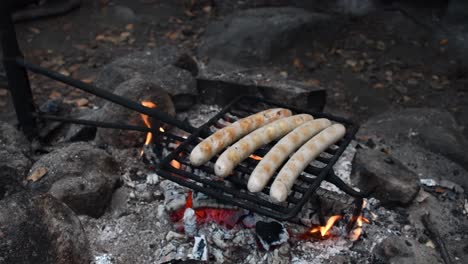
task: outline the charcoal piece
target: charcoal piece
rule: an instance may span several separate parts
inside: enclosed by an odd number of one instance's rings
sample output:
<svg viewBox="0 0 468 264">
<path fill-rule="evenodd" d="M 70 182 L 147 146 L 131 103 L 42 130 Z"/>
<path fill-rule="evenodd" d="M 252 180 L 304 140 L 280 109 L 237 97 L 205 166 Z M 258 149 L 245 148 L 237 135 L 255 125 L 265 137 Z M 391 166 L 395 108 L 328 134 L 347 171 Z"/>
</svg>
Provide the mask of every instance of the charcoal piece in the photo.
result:
<svg viewBox="0 0 468 264">
<path fill-rule="evenodd" d="M 269 250 L 271 246 L 279 245 L 287 241 L 289 237 L 288 233 L 282 224 L 276 221 L 268 222 L 258 221 L 255 227 L 256 233 L 263 247 L 267 250 Z"/>
</svg>

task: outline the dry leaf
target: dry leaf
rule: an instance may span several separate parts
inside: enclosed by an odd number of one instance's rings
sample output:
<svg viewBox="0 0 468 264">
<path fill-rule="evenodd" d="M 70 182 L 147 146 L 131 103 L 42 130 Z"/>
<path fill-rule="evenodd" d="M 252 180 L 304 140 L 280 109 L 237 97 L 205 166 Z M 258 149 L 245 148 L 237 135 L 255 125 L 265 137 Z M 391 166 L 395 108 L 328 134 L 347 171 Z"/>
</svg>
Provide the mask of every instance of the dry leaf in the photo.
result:
<svg viewBox="0 0 468 264">
<path fill-rule="evenodd" d="M 127 31 L 130 31 L 134 29 L 134 24 L 127 24 L 125 28 Z"/>
<path fill-rule="evenodd" d="M 311 79 L 309 80 L 308 80 L 304 82 L 307 85 L 316 87 L 321 85 L 320 84 L 321 82 L 319 80 L 315 79 Z"/>
<path fill-rule="evenodd" d="M 27 178 L 27 180 L 29 180 L 35 182 L 39 180 L 45 175 L 46 175 L 48 171 L 47 168 L 43 167 L 38 167 L 40 168 L 36 168 Z"/>
<path fill-rule="evenodd" d="M 203 7 L 203 11 L 208 14 L 209 13 L 212 11 L 212 7 L 209 5 Z"/>
<path fill-rule="evenodd" d="M 167 32 L 165 35 L 165 37 L 171 40 L 175 40 L 179 37 L 180 33 L 180 30 L 174 30 L 176 31 Z"/>
<path fill-rule="evenodd" d="M 52 91 L 49 95 L 49 99 L 54 100 L 54 99 L 58 99 L 58 98 L 62 97 L 62 94 L 56 91 Z"/>
<path fill-rule="evenodd" d="M 377 89 L 381 89 L 384 88 L 384 84 L 380 83 L 377 83 L 373 85 L 373 88 Z"/>
<path fill-rule="evenodd" d="M 37 28 L 33 27 L 29 27 L 29 29 L 28 27 L 29 31 L 35 34 L 40 34 L 41 31 Z"/>
<path fill-rule="evenodd" d="M 442 45 L 447 45 L 449 41 L 447 40 L 449 39 L 444 39 L 440 40 L 439 44 Z"/>
<path fill-rule="evenodd" d="M 87 105 L 89 104 L 89 100 L 85 98 L 79 98 L 81 99 L 77 99 L 75 102 L 75 103 L 78 107 L 82 107 Z"/>
<path fill-rule="evenodd" d="M 303 64 L 298 58 L 294 58 L 293 62 L 293 66 L 297 69 L 301 71 L 304 69 L 304 65 Z"/>
</svg>

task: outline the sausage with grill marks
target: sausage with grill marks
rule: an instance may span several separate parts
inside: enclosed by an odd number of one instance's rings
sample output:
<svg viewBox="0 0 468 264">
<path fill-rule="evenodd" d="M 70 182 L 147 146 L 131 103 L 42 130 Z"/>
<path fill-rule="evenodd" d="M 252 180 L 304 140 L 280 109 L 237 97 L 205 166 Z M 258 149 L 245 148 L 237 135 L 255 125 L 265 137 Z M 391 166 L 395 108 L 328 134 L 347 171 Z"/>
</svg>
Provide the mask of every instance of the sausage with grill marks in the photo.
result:
<svg viewBox="0 0 468 264">
<path fill-rule="evenodd" d="M 256 130 L 245 136 L 221 154 L 215 164 L 215 175 L 222 177 L 227 177 L 237 165 L 245 159 L 256 150 L 262 146 L 268 144 L 274 140 L 282 137 L 298 126 L 313 119 L 312 115 L 305 114 L 301 114 L 275 121 L 263 127 Z"/>
<path fill-rule="evenodd" d="M 274 201 L 279 202 L 285 201 L 295 181 L 301 172 L 322 152 L 342 138 L 345 134 L 345 127 L 340 124 L 335 124 L 322 131 L 307 142 L 297 151 L 281 169 L 273 183 L 270 190 L 270 196 Z"/>
<path fill-rule="evenodd" d="M 296 150 L 312 137 L 324 129 L 330 126 L 331 122 L 327 119 L 322 118 L 307 122 L 298 127 L 281 139 L 263 158 L 258 164 L 250 176 L 248 183 L 248 190 L 252 192 L 261 192 L 274 173 L 288 157 L 292 153 Z"/>
<path fill-rule="evenodd" d="M 190 161 L 192 165 L 199 166 L 205 163 L 217 154 L 237 140 L 247 134 L 256 129 L 281 118 L 291 116 L 292 114 L 290 110 L 282 108 L 273 108 L 258 113 L 239 120 L 224 128 L 219 130 L 198 144 L 192 151 L 190 155 Z"/>
</svg>

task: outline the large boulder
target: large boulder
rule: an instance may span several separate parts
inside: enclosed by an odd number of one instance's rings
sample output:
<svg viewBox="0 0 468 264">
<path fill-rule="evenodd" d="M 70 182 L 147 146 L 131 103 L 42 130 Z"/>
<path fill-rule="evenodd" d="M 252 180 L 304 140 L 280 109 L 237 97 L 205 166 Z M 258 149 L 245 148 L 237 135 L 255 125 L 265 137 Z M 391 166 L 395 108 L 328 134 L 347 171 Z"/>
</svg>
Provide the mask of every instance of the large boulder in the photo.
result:
<svg viewBox="0 0 468 264">
<path fill-rule="evenodd" d="M 468 140 L 462 135 L 462 129 L 457 123 L 452 115 L 445 110 L 434 109 L 430 108 L 411 108 L 407 109 L 389 111 L 371 118 L 363 125 L 357 135 L 357 138 L 363 141 L 371 140 L 375 142 L 379 142 L 389 146 L 392 154 L 403 163 L 407 165 L 417 162 L 418 166 L 411 166 L 416 171 L 422 175 L 422 177 L 427 177 L 426 173 L 431 173 L 423 167 L 437 167 L 450 168 L 437 177 L 453 181 L 468 189 L 468 179 L 465 172 L 468 168 L 468 156 L 464 153 L 468 147 Z M 464 170 L 456 169 L 461 166 Z M 453 162 L 459 165 L 448 164 Z M 434 166 L 437 162 L 438 166 Z"/>
<path fill-rule="evenodd" d="M 416 196 L 420 188 L 418 176 L 397 160 L 386 154 L 378 150 L 366 149 L 359 149 L 356 154 L 353 166 L 352 179 L 360 189 L 366 192 L 374 190 L 372 194 L 385 204 L 392 205 L 408 205 Z"/>
<path fill-rule="evenodd" d="M 175 66 L 182 55 L 173 47 L 166 46 L 156 49 L 132 53 L 116 60 L 104 66 L 97 77 L 95 84 L 99 87 L 113 92 L 120 84 L 133 78 L 139 77 L 162 88 L 173 97 L 188 95 L 194 96 L 197 95 L 196 82 L 190 71 Z"/>
<path fill-rule="evenodd" d="M 224 105 L 241 95 L 250 95 L 262 97 L 269 100 L 300 108 L 317 111 L 321 111 L 325 105 L 326 99 L 326 90 L 317 84 L 310 84 L 279 77 L 277 73 L 273 71 L 268 67 L 251 69 L 218 60 L 212 60 L 207 64 L 199 64 L 200 71 L 197 78 L 198 88 L 201 95 L 200 101 L 207 104 L 215 104 Z"/>
<path fill-rule="evenodd" d="M 214 22 L 208 25 L 203 42 L 199 48 L 198 55 L 204 57 L 220 59 L 238 64 L 247 64 L 251 65 L 270 61 L 273 57 L 292 45 L 297 38 L 308 33 L 308 29 L 315 24 L 328 18 L 326 15 L 308 12 L 302 9 L 289 7 L 273 7 L 271 8 L 260 8 L 244 10 L 226 17 L 223 20 Z"/>
<path fill-rule="evenodd" d="M 67 264 L 90 263 L 90 253 L 87 238 L 79 220 L 72 210 L 49 194 L 38 194 L 26 192 L 19 192 L 0 201 L 0 263 L 7 263 Z"/>
<path fill-rule="evenodd" d="M 87 143 L 73 143 L 55 150 L 48 154 L 44 155 L 33 165 L 29 176 L 28 187 L 37 191 L 48 192 L 55 197 L 65 203 L 77 213 L 98 217 L 102 215 L 110 201 L 112 194 L 116 187 L 120 176 L 118 166 L 113 158 L 105 151 L 95 147 Z M 33 175 L 38 175 L 42 171 L 41 176 L 33 180 Z"/>
</svg>

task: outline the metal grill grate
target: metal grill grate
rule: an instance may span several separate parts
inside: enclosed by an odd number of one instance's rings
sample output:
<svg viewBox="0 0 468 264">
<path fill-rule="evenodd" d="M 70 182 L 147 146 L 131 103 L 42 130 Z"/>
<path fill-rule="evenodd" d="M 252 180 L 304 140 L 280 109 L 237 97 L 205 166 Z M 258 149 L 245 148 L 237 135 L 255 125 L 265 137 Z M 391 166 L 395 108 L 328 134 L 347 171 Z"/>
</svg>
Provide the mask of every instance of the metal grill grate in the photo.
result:
<svg viewBox="0 0 468 264">
<path fill-rule="evenodd" d="M 182 143 L 158 165 L 158 174 L 179 184 L 204 193 L 226 203 L 232 204 L 255 212 L 263 215 L 281 220 L 291 220 L 319 187 L 322 180 L 327 180 L 335 184 L 348 193 L 357 196 L 362 196 L 340 182 L 333 173 L 332 167 L 348 145 L 357 131 L 358 126 L 345 119 L 322 113 L 310 112 L 289 107 L 259 98 L 247 96 L 237 99 L 227 106 L 215 116 L 186 139 L 178 138 Z M 248 158 L 235 168 L 234 174 L 225 179 L 220 179 L 214 175 L 214 164 L 218 155 L 206 164 L 196 167 L 190 165 L 189 154 L 196 145 L 210 134 L 204 131 L 209 130 L 213 132 L 239 119 L 269 108 L 281 107 L 290 109 L 294 114 L 303 113 L 311 114 L 316 118 L 327 118 L 333 122 L 344 124 L 347 130 L 344 138 L 326 150 L 302 172 L 288 197 L 286 202 L 279 204 L 271 202 L 268 195 L 270 186 L 276 174 L 261 193 L 252 193 L 247 190 L 247 181 L 258 161 L 252 158 Z M 253 153 L 258 156 L 263 157 L 276 142 L 276 140 Z M 181 164 L 179 169 L 170 164 L 173 159 Z M 173 140 L 178 140 L 172 136 Z"/>
</svg>

